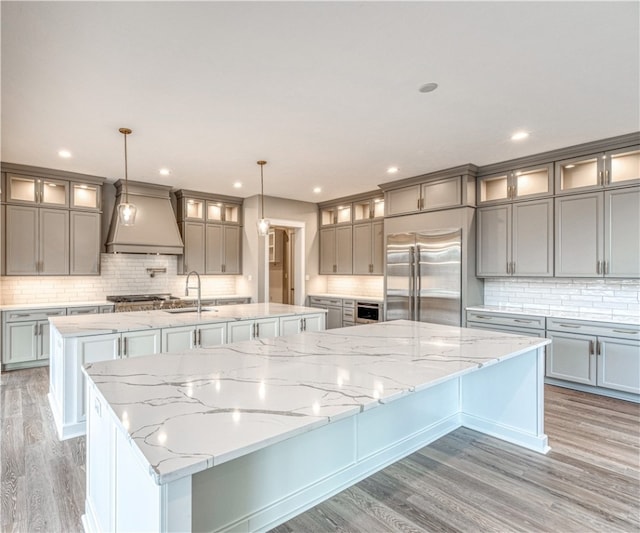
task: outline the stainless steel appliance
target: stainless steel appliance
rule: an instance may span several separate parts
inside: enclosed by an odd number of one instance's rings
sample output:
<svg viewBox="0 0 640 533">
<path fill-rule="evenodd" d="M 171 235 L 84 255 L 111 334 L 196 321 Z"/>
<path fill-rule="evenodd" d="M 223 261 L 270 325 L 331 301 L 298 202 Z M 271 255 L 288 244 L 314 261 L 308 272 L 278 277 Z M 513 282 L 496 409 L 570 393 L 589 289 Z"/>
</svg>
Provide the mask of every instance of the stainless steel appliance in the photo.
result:
<svg viewBox="0 0 640 533">
<path fill-rule="evenodd" d="M 169 294 L 146 294 L 142 295 L 115 295 L 106 297 L 107 301 L 114 302 L 114 312 L 140 311 L 163 309 L 171 309 L 192 306 L 192 302 L 182 300 Z"/>
<path fill-rule="evenodd" d="M 369 302 L 357 301 L 356 306 L 356 323 L 372 323 L 377 322 L 381 320 L 381 316 L 380 303 L 376 302 Z"/>
<path fill-rule="evenodd" d="M 385 285 L 386 320 L 404 319 L 450 325 L 460 326 L 462 318 L 461 291 L 461 245 L 462 233 L 460 229 L 391 234 L 387 236 Z"/>
</svg>

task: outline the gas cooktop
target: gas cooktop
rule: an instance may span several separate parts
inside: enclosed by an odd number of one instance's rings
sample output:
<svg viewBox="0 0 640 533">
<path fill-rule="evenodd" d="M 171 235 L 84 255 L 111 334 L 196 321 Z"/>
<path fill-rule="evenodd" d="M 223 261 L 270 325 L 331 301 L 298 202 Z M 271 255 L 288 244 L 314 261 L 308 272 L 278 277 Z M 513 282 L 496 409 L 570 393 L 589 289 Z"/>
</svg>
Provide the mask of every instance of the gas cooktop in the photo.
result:
<svg viewBox="0 0 640 533">
<path fill-rule="evenodd" d="M 118 303 L 145 302 L 163 301 L 170 300 L 178 300 L 180 299 L 169 294 L 142 294 L 140 295 L 114 295 L 106 297 L 107 301 Z"/>
</svg>

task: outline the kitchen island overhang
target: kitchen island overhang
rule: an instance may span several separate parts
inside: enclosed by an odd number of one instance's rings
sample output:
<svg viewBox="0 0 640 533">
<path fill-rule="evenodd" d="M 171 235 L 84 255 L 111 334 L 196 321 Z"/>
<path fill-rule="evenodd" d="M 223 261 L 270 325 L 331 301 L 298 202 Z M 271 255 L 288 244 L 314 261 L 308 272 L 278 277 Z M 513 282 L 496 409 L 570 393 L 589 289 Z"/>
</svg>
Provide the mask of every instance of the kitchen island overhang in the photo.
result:
<svg viewBox="0 0 640 533">
<path fill-rule="evenodd" d="M 121 530 L 265 530 L 278 524 L 463 425 L 542 453 L 549 450 L 543 426 L 543 388 L 545 339 L 405 321 L 399 321 L 222 346 L 218 348 L 88 365 L 88 411 L 86 529 L 90 531 Z"/>
</svg>

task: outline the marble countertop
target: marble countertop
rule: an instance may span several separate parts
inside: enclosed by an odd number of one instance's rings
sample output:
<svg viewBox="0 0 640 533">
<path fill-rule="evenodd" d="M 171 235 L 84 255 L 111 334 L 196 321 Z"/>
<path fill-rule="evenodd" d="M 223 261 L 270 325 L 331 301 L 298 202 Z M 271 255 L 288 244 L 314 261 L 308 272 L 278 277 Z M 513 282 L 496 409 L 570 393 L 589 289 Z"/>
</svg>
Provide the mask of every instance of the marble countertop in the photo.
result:
<svg viewBox="0 0 640 533">
<path fill-rule="evenodd" d="M 401 397 L 545 345 L 550 340 L 501 333 L 406 321 L 394 321 L 234 344 L 205 349 L 89 364 L 82 370 L 95 384 L 115 415 L 120 431 L 126 432 L 139 458 L 159 485 L 206 469 L 296 435 L 392 401 Z"/>
<path fill-rule="evenodd" d="M 196 311 L 190 312 L 171 313 L 164 310 L 141 311 L 90 315 L 50 317 L 49 321 L 63 337 L 72 337 L 154 329 L 223 322 L 295 315 L 301 314 L 322 313 L 322 309 L 271 303 L 256 303 L 204 307 L 199 316 Z"/>
<path fill-rule="evenodd" d="M 575 311 L 548 311 L 525 306 L 503 305 L 483 305 L 481 306 L 473 306 L 465 308 L 467 311 L 492 312 L 514 314 L 523 314 L 548 317 L 552 318 L 571 319 L 619 324 L 640 325 L 640 315 L 626 314 L 619 313 L 613 314 L 612 312 L 604 313 L 585 312 Z"/>
<path fill-rule="evenodd" d="M 332 298 L 346 299 L 350 300 L 375 302 L 384 303 L 384 297 L 364 296 L 356 296 L 340 294 L 322 293 L 313 293 L 308 295 L 309 297 Z"/>
<path fill-rule="evenodd" d="M 8 304 L 0 305 L 0 311 L 26 310 L 35 309 L 64 308 L 75 307 L 98 306 L 103 306 L 114 305 L 113 303 L 105 300 L 97 300 L 95 301 L 86 301 L 64 302 L 55 302 L 28 304 Z"/>
</svg>

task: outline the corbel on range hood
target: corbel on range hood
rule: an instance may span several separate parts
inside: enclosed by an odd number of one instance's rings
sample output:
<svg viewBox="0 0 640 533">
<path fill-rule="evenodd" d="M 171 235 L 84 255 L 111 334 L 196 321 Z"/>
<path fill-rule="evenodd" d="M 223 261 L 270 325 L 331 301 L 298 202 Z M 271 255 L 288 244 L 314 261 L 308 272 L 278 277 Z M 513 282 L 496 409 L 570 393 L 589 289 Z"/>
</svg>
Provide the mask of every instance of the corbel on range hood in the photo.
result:
<svg viewBox="0 0 640 533">
<path fill-rule="evenodd" d="M 136 205 L 137 211 L 135 225 L 127 226 L 120 224 L 117 207 L 120 203 L 123 192 L 124 180 L 115 181 L 116 192 L 116 198 L 109 231 L 106 243 L 106 252 L 111 253 L 183 254 L 184 247 L 171 203 L 170 195 L 171 187 L 167 186 L 132 181 L 128 181 L 129 195 L 132 203 Z"/>
</svg>

